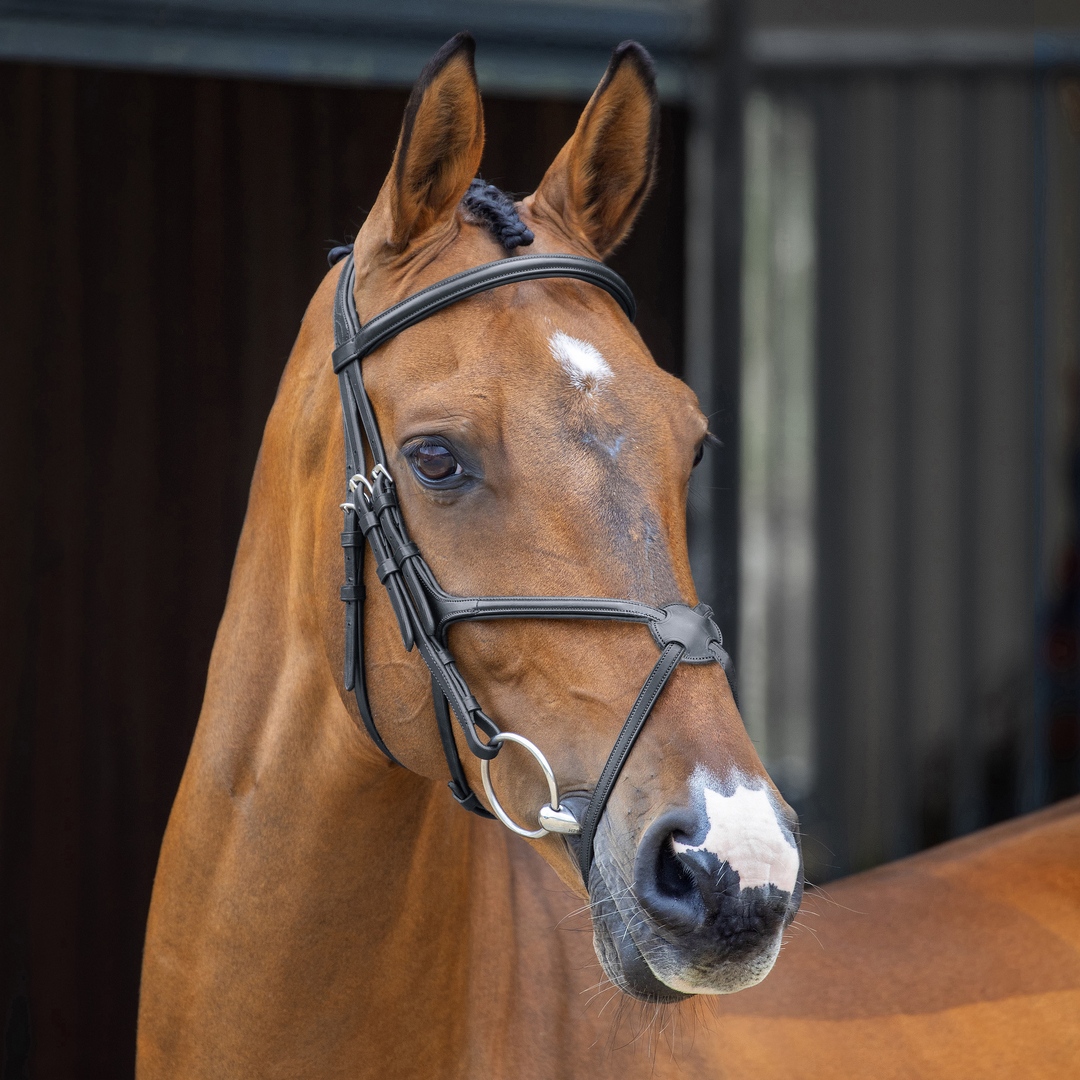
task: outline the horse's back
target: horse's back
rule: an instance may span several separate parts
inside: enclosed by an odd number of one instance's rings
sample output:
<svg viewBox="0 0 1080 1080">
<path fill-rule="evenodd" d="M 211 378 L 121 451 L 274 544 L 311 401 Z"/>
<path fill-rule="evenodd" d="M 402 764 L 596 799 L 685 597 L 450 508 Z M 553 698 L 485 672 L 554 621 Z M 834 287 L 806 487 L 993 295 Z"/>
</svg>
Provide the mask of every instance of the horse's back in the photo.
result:
<svg viewBox="0 0 1080 1080">
<path fill-rule="evenodd" d="M 721 1000 L 715 1027 L 728 1076 L 854 1077 L 983 1080 L 993 1077 L 1080 1077 L 1080 802 L 1079 798 L 843 881 L 810 896 L 774 972 L 759 986 Z"/>
</svg>

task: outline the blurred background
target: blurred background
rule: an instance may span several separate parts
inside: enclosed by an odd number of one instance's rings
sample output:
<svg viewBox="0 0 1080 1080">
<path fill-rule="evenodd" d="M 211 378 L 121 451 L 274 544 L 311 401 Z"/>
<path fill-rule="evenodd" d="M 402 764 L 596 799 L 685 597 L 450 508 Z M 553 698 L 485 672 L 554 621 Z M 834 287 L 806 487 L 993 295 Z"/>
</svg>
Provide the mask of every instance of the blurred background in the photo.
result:
<svg viewBox="0 0 1080 1080">
<path fill-rule="evenodd" d="M 1080 791 L 1080 431 L 1080 10 L 1074 0 L 815 0 L 242 0 L 0 0 L 0 620 L 0 1006 L 2 1079 L 131 1076 L 142 934 L 158 847 L 196 720 L 261 431 L 303 311 L 325 270 L 325 252 L 358 229 L 389 166 L 408 87 L 437 46 L 461 28 L 473 31 L 488 123 L 483 176 L 513 193 L 530 192 L 569 134 L 615 43 L 635 37 L 655 54 L 663 103 L 661 180 L 634 234 L 612 261 L 638 294 L 640 330 L 659 363 L 691 383 L 725 446 L 696 472 L 689 520 L 695 577 L 734 654 L 745 721 L 771 773 L 802 816 L 808 879 L 821 884 Z"/>
</svg>

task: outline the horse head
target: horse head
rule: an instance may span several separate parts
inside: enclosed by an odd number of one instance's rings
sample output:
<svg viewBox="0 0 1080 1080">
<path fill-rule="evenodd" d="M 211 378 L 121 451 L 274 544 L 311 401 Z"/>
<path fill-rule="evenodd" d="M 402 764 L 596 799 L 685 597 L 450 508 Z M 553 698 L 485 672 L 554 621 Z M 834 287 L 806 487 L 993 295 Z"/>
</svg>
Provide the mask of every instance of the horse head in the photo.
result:
<svg viewBox="0 0 1080 1080">
<path fill-rule="evenodd" d="M 608 597 L 632 600 L 706 627 L 690 573 L 686 537 L 687 485 L 707 440 L 707 422 L 688 386 L 659 368 L 613 296 L 581 280 L 547 278 L 506 285 L 457 302 L 392 338 L 363 359 L 363 380 L 381 432 L 403 522 L 442 590 L 458 596 Z M 587 882 L 581 879 L 581 836 L 551 832 L 529 840 L 567 885 L 590 900 L 596 952 L 610 980 L 632 996 L 661 1001 L 741 990 L 766 976 L 801 900 L 802 877 L 796 818 L 767 776 L 745 731 L 716 649 L 672 670 L 618 777 L 592 839 Z M 511 207 L 466 198 L 480 163 L 485 134 L 470 37 L 460 34 L 435 55 L 411 94 L 390 172 L 354 246 L 356 312 L 363 323 L 427 286 L 500 258 L 512 265 L 531 235 L 530 254 L 566 253 L 602 261 L 627 235 L 650 187 L 656 166 L 659 112 L 651 60 L 635 42 L 620 45 L 572 135 L 534 193 Z M 558 781 L 562 803 L 579 820 L 664 639 L 629 622 L 514 618 L 453 624 L 445 637 L 458 669 L 488 717 L 540 748 Z M 372 715 L 389 753 L 406 769 L 442 785 L 448 768 L 436 725 L 429 671 L 415 651 L 405 652 L 393 609 L 370 557 L 366 562 L 363 662 Z M 535 759 L 518 745 L 506 744 L 490 767 L 490 782 L 508 816 L 531 830 L 550 795 Z M 340 558 L 329 541 L 319 548 L 319 588 L 332 597 L 341 578 Z M 326 606 L 322 622 L 328 657 L 341 657 L 341 610 Z M 481 791 L 481 765 L 457 731 L 457 747 L 470 785 Z M 327 457 L 326 490 L 340 486 L 342 449 L 337 441 Z M 397 769 L 371 745 L 371 769 Z M 358 708 L 339 677 L 339 693 L 359 725 Z"/>
</svg>

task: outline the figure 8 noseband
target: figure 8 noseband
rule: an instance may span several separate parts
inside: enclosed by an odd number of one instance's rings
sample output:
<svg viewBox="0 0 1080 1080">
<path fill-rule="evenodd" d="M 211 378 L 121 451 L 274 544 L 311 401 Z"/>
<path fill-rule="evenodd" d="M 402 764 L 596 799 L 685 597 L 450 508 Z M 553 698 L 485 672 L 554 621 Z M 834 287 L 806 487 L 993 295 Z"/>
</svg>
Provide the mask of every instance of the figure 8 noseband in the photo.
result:
<svg viewBox="0 0 1080 1080">
<path fill-rule="evenodd" d="M 362 379 L 362 358 L 398 333 L 458 301 L 502 285 L 542 278 L 573 278 L 608 291 L 632 322 L 636 311 L 632 292 L 620 277 L 598 261 L 569 254 L 517 255 L 479 266 L 425 288 L 361 325 L 354 302 L 355 266 L 351 251 L 342 266 L 335 295 L 333 368 L 338 377 L 343 416 L 347 485 L 342 536 L 346 579 L 340 595 L 346 606 L 344 689 L 353 690 L 364 726 L 377 747 L 392 761 L 400 765 L 376 729 L 367 695 L 363 654 L 363 546 L 370 546 L 378 578 L 388 595 L 407 652 L 416 647 L 430 672 L 436 720 L 450 775 L 450 792 L 463 807 L 483 817 L 492 818 L 468 783 L 454 737 L 450 713 L 456 716 L 469 750 L 481 760 L 487 791 L 499 818 L 520 835 L 539 836 L 550 830 L 580 836 L 579 863 L 586 889 L 589 881 L 595 832 L 617 778 L 663 688 L 679 663 L 720 663 L 733 685 L 730 661 L 710 607 L 670 604 L 659 608 L 631 600 L 591 597 L 461 597 L 444 592 L 406 530 L 377 422 Z M 494 798 L 485 767 L 503 746 L 498 725 L 486 715 L 457 668 L 447 643 L 448 627 L 460 621 L 524 618 L 608 620 L 646 624 L 662 652 L 638 695 L 602 771 L 581 822 L 556 802 L 540 809 L 540 830 L 527 831 L 510 820 Z M 546 757 L 528 740 L 506 733 L 533 753 L 557 793 Z M 364 474 L 364 440 L 374 463 L 369 474 Z"/>
</svg>

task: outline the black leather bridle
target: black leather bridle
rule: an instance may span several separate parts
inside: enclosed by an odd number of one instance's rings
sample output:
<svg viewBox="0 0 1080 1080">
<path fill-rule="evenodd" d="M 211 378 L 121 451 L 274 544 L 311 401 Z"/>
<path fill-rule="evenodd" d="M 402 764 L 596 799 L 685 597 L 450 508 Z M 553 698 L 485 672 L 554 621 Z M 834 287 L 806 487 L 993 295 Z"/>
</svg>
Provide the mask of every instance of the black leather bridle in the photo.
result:
<svg viewBox="0 0 1080 1080">
<path fill-rule="evenodd" d="M 615 782 L 660 693 L 679 663 L 720 663 L 731 681 L 730 662 L 709 606 L 674 603 L 659 608 L 630 600 L 589 597 L 460 597 L 446 593 L 406 532 L 377 422 L 362 380 L 362 358 L 403 330 L 458 301 L 499 286 L 539 278 L 574 278 L 608 291 L 632 322 L 636 308 L 630 289 L 618 275 L 596 260 L 568 254 L 512 256 L 457 274 L 418 292 L 361 325 L 354 300 L 355 264 L 350 252 L 341 270 L 335 297 L 333 368 L 338 377 L 343 413 L 348 493 L 341 541 L 345 552 L 345 582 L 340 595 L 346 606 L 345 689 L 354 691 L 361 718 L 373 742 L 389 759 L 400 764 L 382 740 L 373 720 L 366 691 L 363 652 L 363 543 L 370 545 L 378 578 L 386 589 L 407 651 L 417 648 L 430 671 L 436 719 L 450 774 L 449 790 L 463 807 L 486 818 L 492 817 L 469 786 L 454 739 L 450 711 L 456 716 L 470 751 L 479 758 L 488 797 L 501 820 L 520 835 L 541 836 L 551 831 L 580 835 L 579 862 L 584 883 L 588 887 L 594 835 Z M 662 652 L 641 688 L 597 782 L 581 823 L 559 803 L 557 787 L 545 757 L 528 739 L 500 730 L 472 695 L 447 646 L 447 629 L 458 621 L 510 618 L 587 619 L 645 623 Z M 506 740 L 528 748 L 544 769 L 552 799 L 538 814 L 539 830 L 525 830 L 507 817 L 492 791 L 487 765 Z M 363 439 L 374 463 L 365 477 Z"/>
</svg>

